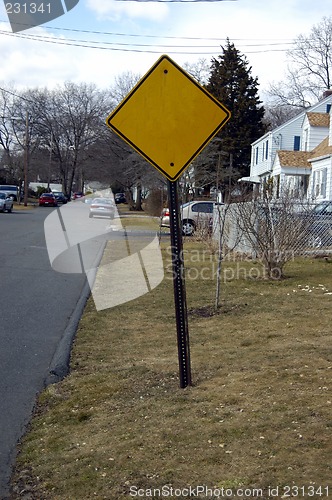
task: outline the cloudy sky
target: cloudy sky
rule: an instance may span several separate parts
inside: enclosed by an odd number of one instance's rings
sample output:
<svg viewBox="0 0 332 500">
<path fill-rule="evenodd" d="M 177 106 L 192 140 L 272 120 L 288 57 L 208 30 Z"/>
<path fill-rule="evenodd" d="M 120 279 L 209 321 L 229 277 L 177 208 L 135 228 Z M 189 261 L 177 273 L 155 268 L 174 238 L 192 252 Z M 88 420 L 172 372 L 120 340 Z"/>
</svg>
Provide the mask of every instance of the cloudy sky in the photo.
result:
<svg viewBox="0 0 332 500">
<path fill-rule="evenodd" d="M 177 64 L 194 63 L 203 58 L 208 61 L 219 55 L 227 37 L 233 42 L 239 51 L 247 56 L 254 77 L 258 77 L 262 94 L 270 82 L 281 80 L 287 66 L 286 51 L 292 47 L 292 41 L 300 34 L 308 35 L 313 25 L 319 23 L 323 17 L 332 15 L 332 0 L 278 0 L 181 1 L 175 2 L 166 1 L 90 0 L 80 0 L 78 5 L 64 15 L 40 27 L 13 34 L 4 5 L 0 0 L 0 43 L 1 65 L 0 85 L 7 88 L 52 87 L 70 80 L 76 82 L 93 82 L 103 89 L 114 83 L 114 78 L 128 71 L 144 75 L 162 54 L 168 54 Z"/>
</svg>

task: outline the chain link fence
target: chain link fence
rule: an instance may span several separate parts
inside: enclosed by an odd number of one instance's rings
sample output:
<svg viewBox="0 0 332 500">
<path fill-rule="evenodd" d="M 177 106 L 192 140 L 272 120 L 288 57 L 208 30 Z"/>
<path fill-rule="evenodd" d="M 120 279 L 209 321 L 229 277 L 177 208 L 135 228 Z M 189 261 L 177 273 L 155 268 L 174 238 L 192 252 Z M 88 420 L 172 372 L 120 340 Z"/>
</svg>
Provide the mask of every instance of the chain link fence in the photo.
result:
<svg viewBox="0 0 332 500">
<path fill-rule="evenodd" d="M 266 253 L 283 254 L 289 254 L 293 257 L 307 255 L 313 256 L 318 255 L 332 254 L 332 202 L 325 202 L 318 204 L 306 203 L 299 203 L 286 199 L 272 202 L 268 200 L 257 200 L 223 205 L 215 207 L 213 219 L 213 239 L 222 241 L 222 247 L 226 253 L 230 251 L 253 256 L 255 258 L 262 258 Z"/>
</svg>

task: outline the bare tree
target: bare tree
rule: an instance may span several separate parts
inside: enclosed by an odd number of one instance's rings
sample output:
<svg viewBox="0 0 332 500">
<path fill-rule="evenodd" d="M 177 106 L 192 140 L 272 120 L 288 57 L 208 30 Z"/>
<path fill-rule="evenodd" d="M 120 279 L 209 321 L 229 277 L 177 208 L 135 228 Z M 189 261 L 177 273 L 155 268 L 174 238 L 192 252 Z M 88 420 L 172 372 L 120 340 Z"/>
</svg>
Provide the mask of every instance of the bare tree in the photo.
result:
<svg viewBox="0 0 332 500">
<path fill-rule="evenodd" d="M 112 97 L 114 105 L 119 104 L 129 93 L 137 83 L 141 77 L 141 76 L 130 71 L 127 71 L 115 77 L 114 82 L 111 86 L 109 90 L 110 96 Z"/>
<path fill-rule="evenodd" d="M 264 268 L 264 275 L 271 279 L 281 279 L 284 275 L 284 265 L 296 255 L 302 255 L 304 248 L 303 241 L 308 235 L 308 230 L 310 223 L 309 219 L 300 215 L 308 211 L 308 202 L 295 200 L 285 187 L 279 199 L 271 197 L 271 190 L 267 189 L 258 197 L 240 202 L 236 205 L 237 219 L 237 226 L 246 240 L 253 256 L 260 260 Z"/>
<path fill-rule="evenodd" d="M 1 176 L 5 181 L 9 180 L 10 182 L 14 179 L 20 176 L 20 169 L 22 166 L 19 161 L 19 155 L 22 153 L 15 139 L 15 136 L 13 131 L 14 119 L 13 109 L 14 103 L 13 95 L 9 93 L 3 88 L 0 92 L 0 147 L 2 151 L 1 158 Z"/>
<path fill-rule="evenodd" d="M 294 41 L 294 48 L 288 51 L 289 64 L 285 82 L 273 83 L 270 87 L 269 94 L 276 100 L 278 104 L 287 105 L 298 108 L 304 108 L 310 106 L 320 98 L 324 91 L 330 89 L 332 84 L 332 17 L 323 17 L 321 22 L 313 26 L 309 35 L 299 35 Z"/>
<path fill-rule="evenodd" d="M 287 104 L 276 104 L 271 101 L 264 105 L 265 109 L 264 122 L 266 126 L 266 130 L 272 130 L 276 128 L 292 118 L 298 114 L 299 112 L 298 108 L 295 108 Z"/>
<path fill-rule="evenodd" d="M 46 89 L 42 90 L 37 89 L 28 91 L 26 95 L 34 103 L 31 107 L 31 122 L 38 134 L 40 148 L 46 150 L 52 161 L 52 165 L 57 165 L 57 170 L 62 182 L 64 192 L 69 195 L 76 179 L 78 189 L 83 189 L 85 164 L 90 146 L 98 140 L 101 129 L 105 127 L 104 121 L 105 109 L 109 109 L 110 105 L 107 101 L 107 95 L 97 89 L 94 85 L 68 83 L 51 91 Z"/>
<path fill-rule="evenodd" d="M 28 174 L 31 173 L 31 165 L 35 166 L 35 162 L 30 162 L 31 159 L 35 159 L 38 151 L 39 143 L 39 136 L 31 119 L 31 106 L 34 102 L 23 95 L 24 93 L 16 91 L 2 89 L 0 98 L 1 106 L 0 131 L 0 147 L 3 151 L 2 160 L 6 181 L 18 183 L 21 188 L 23 180 L 28 180 Z"/>
<path fill-rule="evenodd" d="M 191 63 L 187 62 L 183 64 L 183 68 L 199 83 L 202 85 L 206 85 L 208 81 L 210 74 L 210 64 L 205 58 L 201 58 L 195 63 Z"/>
<path fill-rule="evenodd" d="M 97 165 L 98 179 L 105 181 L 115 190 L 125 192 L 130 210 L 142 210 L 142 201 L 151 189 L 160 188 L 160 180 L 161 176 L 153 166 L 137 153 L 122 139 L 105 125 L 105 128 L 100 135 L 99 139 L 89 150 L 90 159 L 89 162 L 91 165 L 89 170 L 90 174 L 93 170 L 92 164 Z"/>
</svg>

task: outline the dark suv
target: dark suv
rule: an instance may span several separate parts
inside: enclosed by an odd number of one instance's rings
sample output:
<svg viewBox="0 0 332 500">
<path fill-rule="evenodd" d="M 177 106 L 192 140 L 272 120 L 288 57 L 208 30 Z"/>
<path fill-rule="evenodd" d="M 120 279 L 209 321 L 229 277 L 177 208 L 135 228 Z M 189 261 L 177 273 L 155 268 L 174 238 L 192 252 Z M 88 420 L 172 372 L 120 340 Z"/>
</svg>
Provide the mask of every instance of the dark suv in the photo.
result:
<svg viewBox="0 0 332 500">
<path fill-rule="evenodd" d="M 68 200 L 67 199 L 67 198 L 63 192 L 57 192 L 53 191 L 53 195 L 54 195 L 58 203 L 66 204 Z"/>
<path fill-rule="evenodd" d="M 124 193 L 117 193 L 114 195 L 115 203 L 117 204 L 126 203 L 126 198 Z"/>
</svg>

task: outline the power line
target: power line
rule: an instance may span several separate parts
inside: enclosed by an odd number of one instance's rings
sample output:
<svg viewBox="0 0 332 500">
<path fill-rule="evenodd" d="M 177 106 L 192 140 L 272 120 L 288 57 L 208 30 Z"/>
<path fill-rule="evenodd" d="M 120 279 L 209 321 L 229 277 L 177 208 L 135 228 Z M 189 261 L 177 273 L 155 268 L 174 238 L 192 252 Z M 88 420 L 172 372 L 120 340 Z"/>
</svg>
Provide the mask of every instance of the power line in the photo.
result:
<svg viewBox="0 0 332 500">
<path fill-rule="evenodd" d="M 16 97 L 26 101 L 30 103 L 34 103 L 35 102 L 31 100 L 24 97 L 13 92 L 8 90 L 1 87 L 0 86 L 0 91 L 2 91 L 6 93 L 8 93 Z"/>
<path fill-rule="evenodd" d="M 100 44 L 120 46 L 150 47 L 169 48 L 167 47 L 178 48 L 215 48 L 215 45 L 200 46 L 186 45 L 172 45 L 152 44 L 154 45 L 141 43 L 135 44 L 127 42 L 118 42 L 96 41 L 70 39 L 68 38 L 64 41 L 69 42 L 74 42 Z M 57 43 L 64 42 L 55 37 L 50 37 L 43 35 L 21 35 L 22 38 L 26 38 L 31 39 L 42 41 L 53 41 Z M 7 34 L 7 33 L 0 30 L 0 34 Z M 8 34 L 12 35 L 11 33 Z"/>
<path fill-rule="evenodd" d="M 67 46 L 95 49 L 117 51 L 143 53 L 158 53 L 162 52 L 158 48 L 167 49 L 167 52 L 174 54 L 197 55 L 209 55 L 218 54 L 220 51 L 220 46 L 218 43 L 218 48 L 213 45 L 207 46 L 175 45 L 162 45 L 136 44 L 121 42 L 109 42 L 82 40 L 71 39 L 61 40 L 53 37 L 49 37 L 42 35 L 27 35 L 7 32 L 0 30 L 0 34 L 28 40 Z M 246 54 L 254 53 L 275 52 L 284 52 L 288 50 L 288 48 L 277 49 L 275 48 L 271 48 L 267 49 L 246 51 Z M 242 45 L 245 47 L 258 47 L 291 45 L 293 44 L 286 42 L 288 43 L 260 44 L 256 44 Z M 191 49 L 186 51 L 173 49 L 181 49 L 186 48 Z M 212 49 L 215 48 L 214 50 L 203 51 L 206 49 Z M 203 49 L 198 51 L 192 50 L 194 49 Z M 145 47 L 144 49 L 138 47 Z M 149 49 L 146 47 L 152 47 Z"/>
<path fill-rule="evenodd" d="M 52 30 L 66 31 L 78 33 L 94 34 L 112 36 L 122 36 L 127 37 L 148 38 L 167 39 L 196 40 L 221 41 L 221 37 L 198 37 L 180 36 L 162 35 L 140 34 L 125 33 L 113 32 L 90 30 L 77 29 L 73 28 L 67 28 L 55 26 L 43 25 L 42 28 Z M 281 38 L 273 39 L 259 39 L 255 38 L 251 39 L 245 38 L 232 38 L 231 41 L 261 41 L 266 40 L 270 42 L 275 42 L 281 44 L 287 44 L 294 42 L 290 39 L 279 39 Z M 16 23 L 22 26 L 32 27 L 30 25 L 22 23 Z M 0 22 L 10 24 L 5 20 L 1 20 L 0 18 Z M 262 45 L 266 45 L 265 41 Z M 146 1 L 144 0 L 137 0 L 140 1 Z"/>
<path fill-rule="evenodd" d="M 100 44 L 111 45 L 143 47 L 174 48 L 215 48 L 216 45 L 175 45 L 155 44 L 139 43 L 135 44 L 127 42 L 110 42 L 106 41 L 86 40 L 82 40 L 66 38 L 65 42 L 74 42 Z M 49 40 L 57 42 L 63 42 L 57 38 L 44 35 L 40 35 L 36 34 L 32 35 L 24 34 L 19 35 L 25 38 L 30 38 L 37 39 L 43 41 Z M 292 45 L 292 42 L 279 43 L 248 44 L 240 45 L 243 47 L 280 46 L 281 45 Z M 8 34 L 12 35 L 12 33 L 5 32 L 0 30 L 0 33 L 4 34 Z M 213 39 L 219 41 L 218 47 L 220 45 L 220 39 Z M 173 39 L 177 39 L 174 36 Z M 203 38 L 198 40 L 204 40 Z M 212 39 L 206 39 L 207 41 Z"/>
<path fill-rule="evenodd" d="M 0 33 L 9 36 L 15 36 L 15 38 L 20 38 L 26 40 L 36 41 L 41 42 L 67 46 L 87 48 L 94 49 L 115 51 L 147 53 L 160 53 L 160 50 L 153 50 L 133 48 L 122 48 L 116 47 L 100 46 L 92 45 L 87 41 L 83 43 L 79 43 L 67 42 L 61 40 L 38 38 L 35 36 L 26 36 L 15 34 L 16 35 L 6 32 L 0 31 Z M 186 54 L 199 54 L 203 55 L 207 54 L 211 54 L 211 51 L 205 52 L 181 51 L 177 51 L 175 52 L 171 52 L 169 53 Z M 136 47 L 135 43 L 132 47 Z"/>
</svg>

